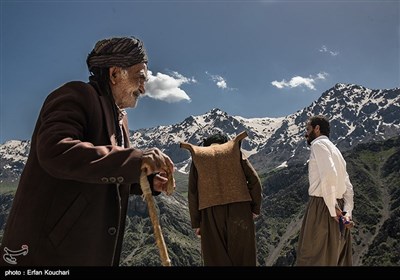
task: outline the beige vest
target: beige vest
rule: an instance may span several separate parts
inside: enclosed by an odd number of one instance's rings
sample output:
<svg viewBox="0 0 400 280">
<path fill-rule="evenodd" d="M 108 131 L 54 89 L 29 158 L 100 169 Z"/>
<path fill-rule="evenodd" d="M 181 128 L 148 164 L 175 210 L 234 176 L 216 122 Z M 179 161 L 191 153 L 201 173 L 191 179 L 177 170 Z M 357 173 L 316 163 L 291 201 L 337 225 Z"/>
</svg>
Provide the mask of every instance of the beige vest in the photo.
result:
<svg viewBox="0 0 400 280">
<path fill-rule="evenodd" d="M 241 164 L 240 141 L 248 135 L 245 131 L 236 136 L 235 139 L 229 141 L 223 144 L 205 147 L 193 145 L 189 143 L 181 142 L 179 147 L 187 149 L 191 152 L 193 162 L 197 170 L 198 176 L 198 184 L 199 210 L 216 205 L 222 205 L 235 202 L 252 201 L 247 186 L 247 182 Z"/>
</svg>

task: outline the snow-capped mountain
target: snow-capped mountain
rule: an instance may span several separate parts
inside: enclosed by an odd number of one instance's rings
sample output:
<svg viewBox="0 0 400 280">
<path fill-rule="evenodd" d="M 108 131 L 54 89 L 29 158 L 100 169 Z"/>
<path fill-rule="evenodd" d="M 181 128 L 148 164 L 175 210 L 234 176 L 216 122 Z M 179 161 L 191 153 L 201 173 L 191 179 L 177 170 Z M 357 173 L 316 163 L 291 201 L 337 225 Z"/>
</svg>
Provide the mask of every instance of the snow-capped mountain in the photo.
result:
<svg viewBox="0 0 400 280">
<path fill-rule="evenodd" d="M 334 87 L 324 92 L 318 100 L 314 101 L 311 105 L 284 118 L 281 127 L 275 131 L 273 135 L 267 139 L 262 149 L 251 158 L 257 168 L 267 167 L 272 168 L 290 161 L 304 161 L 305 157 L 308 156 L 307 145 L 304 137 L 306 122 L 309 116 L 318 114 L 327 116 L 330 119 L 331 129 L 330 139 L 343 151 L 362 143 L 387 139 L 400 134 L 400 88 L 385 90 L 372 90 L 361 86 L 349 84 L 336 84 Z"/>
<path fill-rule="evenodd" d="M 190 158 L 190 154 L 185 150 L 179 149 L 179 142 L 183 141 L 198 144 L 216 127 L 222 129 L 231 137 L 244 130 L 248 131 L 249 136 L 243 140 L 242 148 L 245 154 L 249 156 L 257 169 L 269 169 L 281 166 L 286 166 L 289 161 L 303 161 L 307 155 L 307 147 L 304 137 L 306 122 L 309 116 L 319 114 L 326 115 L 331 121 L 331 133 L 330 138 L 343 150 L 349 149 L 358 143 L 381 140 L 400 134 L 400 89 L 378 90 L 372 90 L 361 86 L 349 84 L 336 84 L 334 87 L 324 92 L 318 100 L 314 101 L 311 105 L 288 116 L 279 118 L 253 118 L 249 119 L 238 116 L 231 116 L 218 109 L 214 109 L 204 115 L 187 117 L 182 123 L 169 126 L 160 126 L 155 128 L 138 130 L 132 135 L 131 140 L 134 145 L 141 148 L 158 147 L 167 153 L 179 167 L 185 166 Z"/>
<path fill-rule="evenodd" d="M 307 148 L 304 136 L 306 122 L 309 116 L 319 114 L 325 115 L 331 120 L 331 139 L 342 151 L 361 143 L 386 139 L 400 134 L 400 88 L 375 90 L 352 84 L 336 84 L 334 87 L 324 92 L 319 99 L 315 101 L 309 106 L 285 117 L 275 118 L 246 118 L 239 116 L 232 116 L 217 108 L 198 116 L 189 116 L 180 123 L 166 126 L 160 126 L 131 132 L 130 140 L 135 147 L 142 149 L 153 147 L 158 147 L 170 156 L 180 171 L 186 171 L 190 158 L 189 152 L 179 147 L 181 141 L 198 144 L 217 127 L 232 137 L 245 130 L 248 132 L 248 137 L 242 141 L 242 148 L 257 170 L 269 170 L 280 166 L 284 167 L 291 162 L 305 161 L 307 154 Z M 13 140 L 0 145 L 0 180 L 17 176 L 26 160 L 27 153 L 29 149 L 29 141 L 17 141 Z"/>
<path fill-rule="evenodd" d="M 134 146 L 144 149 L 152 147 L 158 147 L 171 157 L 178 167 L 185 165 L 190 158 L 190 153 L 186 150 L 180 149 L 179 142 L 188 142 L 194 144 L 201 144 L 203 139 L 217 130 L 221 130 L 228 134 L 228 136 L 232 138 L 242 131 L 247 131 L 249 136 L 243 140 L 242 147 L 244 153 L 248 156 L 255 154 L 261 150 L 265 143 L 281 125 L 284 118 L 258 118 L 248 119 L 238 116 L 231 116 L 217 108 L 199 116 L 191 116 L 187 118 L 181 123 L 168 126 L 160 126 L 149 129 L 142 129 L 133 133 L 130 139 Z"/>
<path fill-rule="evenodd" d="M 0 183 L 7 182 L 13 182 L 17 180 L 21 174 L 23 168 L 26 162 L 28 155 L 30 147 L 30 141 L 11 140 L 0 146 Z"/>
</svg>

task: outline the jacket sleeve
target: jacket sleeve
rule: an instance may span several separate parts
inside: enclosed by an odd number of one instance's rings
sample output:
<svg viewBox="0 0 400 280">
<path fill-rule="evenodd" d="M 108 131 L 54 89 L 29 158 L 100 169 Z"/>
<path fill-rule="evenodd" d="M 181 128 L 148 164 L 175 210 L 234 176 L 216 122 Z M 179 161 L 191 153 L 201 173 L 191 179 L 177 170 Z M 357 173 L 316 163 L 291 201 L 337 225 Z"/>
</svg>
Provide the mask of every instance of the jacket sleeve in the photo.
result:
<svg viewBox="0 0 400 280">
<path fill-rule="evenodd" d="M 101 184 L 118 183 L 131 184 L 140 182 L 142 151 L 134 148 L 126 148 L 110 145 L 95 145 L 88 140 L 94 132 L 102 120 L 98 118 L 100 107 L 99 100 L 92 94 L 86 92 L 83 86 L 81 91 L 73 87 L 63 86 L 51 94 L 46 100 L 41 111 L 36 129 L 36 144 L 38 161 L 42 168 L 52 176 L 62 179 L 80 181 L 78 182 Z"/>
<path fill-rule="evenodd" d="M 197 179 L 198 177 L 196 168 L 192 162 L 190 169 L 188 185 L 188 198 L 189 210 L 191 221 L 192 228 L 200 228 L 201 217 L 199 209 L 198 191 L 197 184 Z"/>
<path fill-rule="evenodd" d="M 252 212 L 257 215 L 261 213 L 260 212 L 262 198 L 261 194 L 262 190 L 261 182 L 257 173 L 248 160 L 249 159 L 242 159 L 241 162 L 242 168 L 244 172 L 247 181 L 247 185 L 249 190 L 250 195 L 252 199 L 251 204 Z"/>
</svg>

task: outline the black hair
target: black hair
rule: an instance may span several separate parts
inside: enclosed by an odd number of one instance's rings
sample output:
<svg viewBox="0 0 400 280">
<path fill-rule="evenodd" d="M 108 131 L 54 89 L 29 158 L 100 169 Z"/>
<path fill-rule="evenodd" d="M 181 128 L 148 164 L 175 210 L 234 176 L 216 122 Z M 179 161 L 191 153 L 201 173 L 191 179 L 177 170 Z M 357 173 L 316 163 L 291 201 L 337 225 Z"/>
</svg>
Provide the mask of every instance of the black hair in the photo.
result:
<svg viewBox="0 0 400 280">
<path fill-rule="evenodd" d="M 228 142 L 228 137 L 226 134 L 222 133 L 217 133 L 212 135 L 207 137 L 207 138 L 203 140 L 203 145 L 204 147 L 209 146 L 214 143 L 223 144 L 227 142 Z"/>
<path fill-rule="evenodd" d="M 309 124 L 314 128 L 317 126 L 315 125 L 319 125 L 321 134 L 326 136 L 329 137 L 330 131 L 330 127 L 329 120 L 324 116 L 320 115 L 316 115 L 309 118 Z"/>
</svg>

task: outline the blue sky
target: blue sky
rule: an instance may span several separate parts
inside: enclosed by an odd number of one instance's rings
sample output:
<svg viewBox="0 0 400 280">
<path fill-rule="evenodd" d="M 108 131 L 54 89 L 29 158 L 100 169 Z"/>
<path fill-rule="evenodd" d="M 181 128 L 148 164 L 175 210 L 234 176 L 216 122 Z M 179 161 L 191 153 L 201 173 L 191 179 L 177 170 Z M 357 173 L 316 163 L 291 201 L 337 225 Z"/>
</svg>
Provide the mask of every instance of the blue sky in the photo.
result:
<svg viewBox="0 0 400 280">
<path fill-rule="evenodd" d="M 217 107 L 232 115 L 239 115 L 247 118 L 258 117 L 279 117 L 288 115 L 307 106 L 324 92 L 338 83 L 352 83 L 375 89 L 393 88 L 400 86 L 400 22 L 400 1 L 372 1 L 157 1 L 35 1 L 1 0 L 1 14 L 0 121 L 0 143 L 13 139 L 25 140 L 30 139 L 39 111 L 46 96 L 54 89 L 71 80 L 88 81 L 88 71 L 85 63 L 86 57 L 98 40 L 114 36 L 133 35 L 143 40 L 149 56 L 149 65 L 152 75 L 147 87 L 148 95 L 140 100 L 137 108 L 128 110 L 130 129 L 136 129 L 178 123 L 188 116 L 202 114 Z"/>
</svg>

